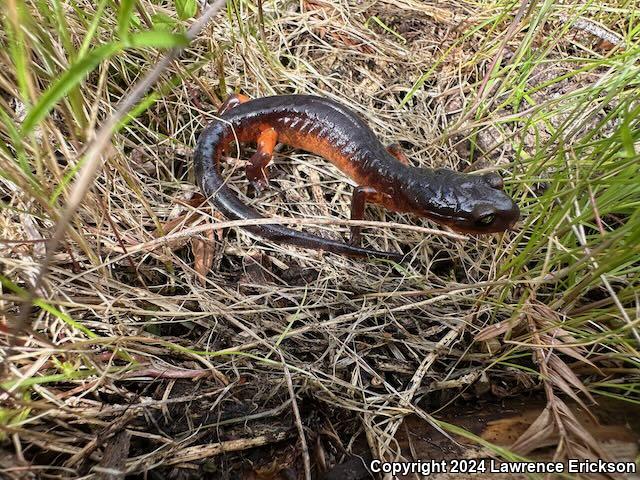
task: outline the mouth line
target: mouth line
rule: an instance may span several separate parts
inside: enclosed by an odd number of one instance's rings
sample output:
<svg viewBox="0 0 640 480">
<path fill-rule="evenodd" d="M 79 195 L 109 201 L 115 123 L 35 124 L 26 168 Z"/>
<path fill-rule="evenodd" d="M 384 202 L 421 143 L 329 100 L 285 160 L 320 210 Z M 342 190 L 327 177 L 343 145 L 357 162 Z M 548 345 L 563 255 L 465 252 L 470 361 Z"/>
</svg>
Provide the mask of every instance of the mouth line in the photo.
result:
<svg viewBox="0 0 640 480">
<path fill-rule="evenodd" d="M 453 216 L 443 215 L 431 210 L 425 212 L 421 212 L 423 216 L 424 216 L 438 222 L 444 223 L 448 225 L 451 223 L 461 222 L 466 222 L 467 220 L 466 218 Z"/>
<path fill-rule="evenodd" d="M 472 221 L 464 217 L 443 215 L 433 211 L 421 212 L 421 215 L 438 223 L 446 225 L 461 233 L 476 234 L 489 234 L 502 232 L 508 230 L 512 230 L 517 223 L 517 219 L 508 223 L 497 222 L 492 226 L 495 228 L 484 228 L 476 226 Z"/>
</svg>

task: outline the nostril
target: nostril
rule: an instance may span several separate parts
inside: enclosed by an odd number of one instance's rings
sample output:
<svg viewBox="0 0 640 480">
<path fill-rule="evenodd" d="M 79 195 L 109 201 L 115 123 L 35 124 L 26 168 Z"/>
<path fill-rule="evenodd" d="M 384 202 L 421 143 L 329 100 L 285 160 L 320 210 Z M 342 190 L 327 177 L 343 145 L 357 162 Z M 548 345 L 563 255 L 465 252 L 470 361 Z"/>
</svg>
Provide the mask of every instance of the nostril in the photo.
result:
<svg viewBox="0 0 640 480">
<path fill-rule="evenodd" d="M 498 174 L 494 172 L 492 172 L 484 175 L 483 177 L 486 182 L 490 187 L 502 190 L 504 186 L 504 182 L 502 177 Z"/>
</svg>

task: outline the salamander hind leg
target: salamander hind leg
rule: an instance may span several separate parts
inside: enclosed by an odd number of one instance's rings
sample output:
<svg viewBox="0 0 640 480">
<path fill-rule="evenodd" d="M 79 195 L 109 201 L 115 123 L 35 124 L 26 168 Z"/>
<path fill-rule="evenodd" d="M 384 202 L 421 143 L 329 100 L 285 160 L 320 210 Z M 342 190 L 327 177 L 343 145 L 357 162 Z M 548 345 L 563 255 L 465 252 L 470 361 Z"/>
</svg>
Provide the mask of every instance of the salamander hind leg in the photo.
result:
<svg viewBox="0 0 640 480">
<path fill-rule="evenodd" d="M 244 103 L 250 100 L 248 96 L 241 94 L 230 94 L 224 101 L 219 108 L 217 114 L 221 115 L 230 110 L 234 108 L 239 104 Z"/>
<path fill-rule="evenodd" d="M 366 203 L 385 204 L 388 196 L 387 194 L 378 191 L 374 188 L 369 186 L 356 186 L 353 192 L 351 206 L 351 220 L 361 220 L 364 218 L 364 214 Z M 351 233 L 350 244 L 358 246 L 361 244 L 361 236 L 362 226 L 351 226 L 350 231 Z"/>
<path fill-rule="evenodd" d="M 277 132 L 272 128 L 268 128 L 260 132 L 257 141 L 257 150 L 254 155 L 250 158 L 249 162 L 246 167 L 246 174 L 249 181 L 257 191 L 261 191 L 268 186 L 268 174 L 267 167 L 273 156 L 273 151 L 277 142 Z"/>
<path fill-rule="evenodd" d="M 410 161 L 406 155 L 403 151 L 401 146 L 397 143 L 392 143 L 386 147 L 387 152 L 389 153 L 397 159 L 402 163 L 406 165 L 410 165 Z"/>
</svg>

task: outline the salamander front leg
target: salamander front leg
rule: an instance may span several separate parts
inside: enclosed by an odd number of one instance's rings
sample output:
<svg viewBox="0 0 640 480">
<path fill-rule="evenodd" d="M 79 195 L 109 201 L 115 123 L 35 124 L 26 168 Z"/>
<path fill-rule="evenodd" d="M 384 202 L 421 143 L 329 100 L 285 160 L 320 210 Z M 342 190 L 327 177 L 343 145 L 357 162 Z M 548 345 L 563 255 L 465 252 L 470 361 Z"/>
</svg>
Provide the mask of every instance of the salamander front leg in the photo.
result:
<svg viewBox="0 0 640 480">
<path fill-rule="evenodd" d="M 372 187 L 366 186 L 355 186 L 352 196 L 351 207 L 351 220 L 363 220 L 365 208 L 367 201 L 375 202 L 380 193 Z M 361 236 L 362 226 L 351 226 L 350 229 L 351 236 L 350 240 L 350 244 L 358 246 L 361 244 Z"/>
<path fill-rule="evenodd" d="M 406 165 L 410 165 L 410 161 L 406 155 L 403 151 L 401 146 L 397 143 L 393 143 L 388 145 L 386 149 L 388 152 L 402 163 Z"/>
<path fill-rule="evenodd" d="M 246 174 L 248 179 L 257 191 L 261 191 L 268 186 L 268 174 L 267 167 L 273 156 L 273 151 L 277 142 L 277 132 L 272 128 L 268 128 L 260 133 L 257 140 L 257 151 L 250 159 L 246 167 Z"/>
<path fill-rule="evenodd" d="M 245 95 L 241 94 L 231 94 L 225 99 L 217 111 L 217 115 L 219 116 L 234 108 L 242 103 L 245 103 L 251 99 Z M 222 151 L 224 155 L 227 152 L 229 145 L 222 145 Z"/>
<path fill-rule="evenodd" d="M 242 94 L 232 94 L 227 97 L 219 108 L 217 114 L 221 115 L 230 110 L 234 108 L 238 105 L 246 102 L 250 100 L 250 98 Z"/>
</svg>

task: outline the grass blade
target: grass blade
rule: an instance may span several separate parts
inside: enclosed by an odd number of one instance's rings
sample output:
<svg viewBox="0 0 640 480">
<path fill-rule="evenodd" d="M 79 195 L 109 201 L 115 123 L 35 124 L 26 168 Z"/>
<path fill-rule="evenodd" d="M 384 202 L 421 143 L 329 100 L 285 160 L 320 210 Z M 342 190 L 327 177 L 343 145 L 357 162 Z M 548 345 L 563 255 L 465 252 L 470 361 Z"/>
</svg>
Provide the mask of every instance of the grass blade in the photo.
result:
<svg viewBox="0 0 640 480">
<path fill-rule="evenodd" d="M 128 31 L 131 21 L 136 0 L 122 0 L 120 4 L 120 8 L 118 12 L 118 33 L 120 39 L 126 39 L 128 35 Z"/>
<path fill-rule="evenodd" d="M 29 112 L 23 121 L 21 130 L 23 135 L 27 135 L 32 132 L 35 127 L 55 106 L 62 98 L 85 78 L 87 74 L 97 67 L 101 62 L 122 50 L 122 43 L 109 43 L 97 48 L 76 62 L 53 84 L 45 91 L 38 101 Z"/>
</svg>

